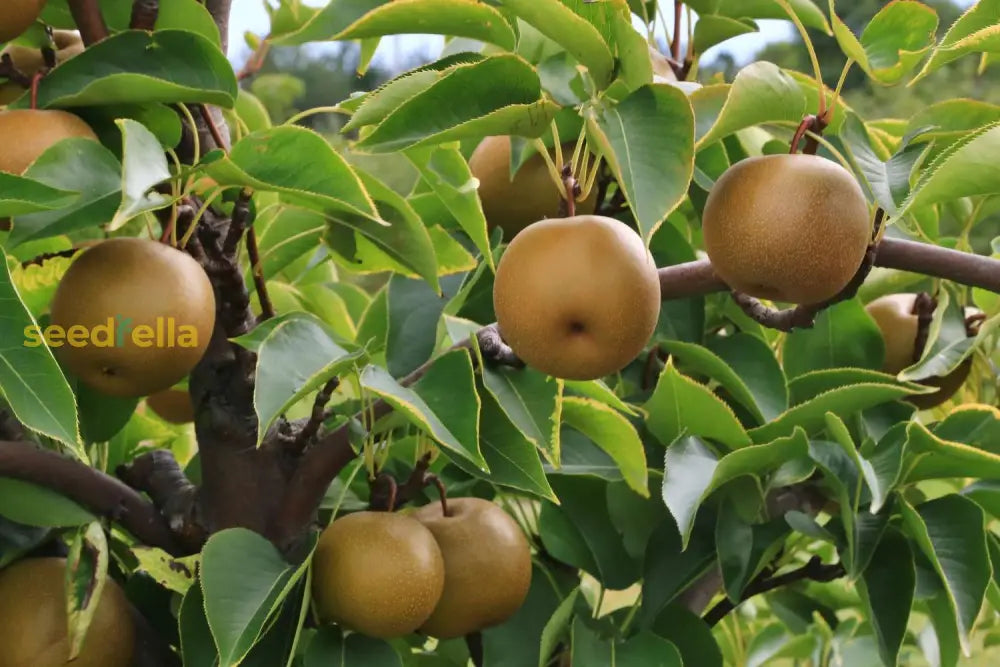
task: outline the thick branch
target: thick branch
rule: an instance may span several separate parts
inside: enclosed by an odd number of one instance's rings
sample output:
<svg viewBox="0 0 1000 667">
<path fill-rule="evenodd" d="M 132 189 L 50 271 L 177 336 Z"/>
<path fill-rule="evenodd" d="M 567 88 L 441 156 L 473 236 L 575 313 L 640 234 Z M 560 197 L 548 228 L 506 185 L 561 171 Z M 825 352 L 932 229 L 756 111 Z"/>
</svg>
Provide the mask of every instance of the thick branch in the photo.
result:
<svg viewBox="0 0 1000 667">
<path fill-rule="evenodd" d="M 198 490 L 187 478 L 171 452 L 164 450 L 154 450 L 138 457 L 129 463 L 118 467 L 116 475 L 133 488 L 147 493 L 185 549 L 191 552 L 198 552 L 208 536 L 199 515 Z"/>
<path fill-rule="evenodd" d="M 757 595 L 804 580 L 809 580 L 823 583 L 833 581 L 845 575 L 846 571 L 841 563 L 824 565 L 818 556 L 814 556 L 807 564 L 797 569 L 778 576 L 769 576 L 765 573 L 754 579 L 747 587 L 741 597 L 740 602 L 745 601 Z M 719 602 L 706 613 L 703 619 L 711 628 L 721 620 L 737 606 L 727 597 Z"/>
<path fill-rule="evenodd" d="M 159 8 L 159 0 L 134 0 L 130 21 L 130 29 L 136 29 L 150 31 L 154 30 L 158 16 Z"/>
<path fill-rule="evenodd" d="M 884 238 L 877 247 L 874 266 L 918 273 L 1000 293 L 1000 260 L 972 253 L 958 251 L 931 244 L 891 238 Z M 699 296 L 729 289 L 722 279 L 715 274 L 710 261 L 706 259 L 660 268 L 659 275 L 663 300 Z"/>
<path fill-rule="evenodd" d="M 228 38 L 230 13 L 232 0 L 206 0 L 204 4 L 212 16 L 220 32 L 222 53 L 226 53 L 228 49 Z"/>
<path fill-rule="evenodd" d="M 69 7 L 74 21 L 79 29 L 82 40 L 87 47 L 104 39 L 109 35 L 109 31 L 102 15 L 98 0 L 68 0 Z"/>
<path fill-rule="evenodd" d="M 118 522 L 143 543 L 175 554 L 182 552 L 167 524 L 149 501 L 120 481 L 82 463 L 24 442 L 0 441 L 0 475 L 36 484 L 59 492 L 97 514 Z"/>
</svg>

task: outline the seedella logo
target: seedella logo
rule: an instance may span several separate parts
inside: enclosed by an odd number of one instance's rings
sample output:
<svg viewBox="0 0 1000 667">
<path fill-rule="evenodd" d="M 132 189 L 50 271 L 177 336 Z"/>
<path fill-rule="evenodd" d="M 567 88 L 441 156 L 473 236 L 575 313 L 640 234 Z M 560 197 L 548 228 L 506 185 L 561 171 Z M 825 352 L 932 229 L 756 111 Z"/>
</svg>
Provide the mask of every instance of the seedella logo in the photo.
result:
<svg viewBox="0 0 1000 667">
<path fill-rule="evenodd" d="M 50 347 L 56 348 L 65 345 L 78 348 L 90 346 L 102 348 L 124 347 L 130 345 L 141 348 L 149 348 L 198 347 L 198 332 L 195 326 L 178 324 L 174 317 L 156 317 L 154 324 L 133 325 L 133 318 L 117 315 L 107 318 L 106 323 L 90 327 L 82 325 L 73 325 L 66 328 L 58 325 L 49 325 L 43 330 L 38 324 L 25 327 L 25 347 L 38 347 L 45 343 Z"/>
</svg>

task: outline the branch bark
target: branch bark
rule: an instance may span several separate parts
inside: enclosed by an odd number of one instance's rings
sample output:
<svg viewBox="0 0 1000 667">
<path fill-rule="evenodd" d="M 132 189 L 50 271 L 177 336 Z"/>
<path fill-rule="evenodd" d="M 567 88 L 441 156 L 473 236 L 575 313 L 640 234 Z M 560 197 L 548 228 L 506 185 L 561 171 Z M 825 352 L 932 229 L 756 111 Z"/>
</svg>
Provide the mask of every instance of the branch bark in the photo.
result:
<svg viewBox="0 0 1000 667">
<path fill-rule="evenodd" d="M 98 0 L 68 0 L 69 7 L 74 21 L 79 29 L 82 40 L 87 47 L 108 37 L 109 31 L 102 15 Z"/>
<path fill-rule="evenodd" d="M 206 0 L 204 4 L 213 18 L 220 32 L 221 44 L 221 49 L 225 54 L 228 50 L 229 28 L 230 15 L 232 0 Z"/>
<path fill-rule="evenodd" d="M 172 554 L 179 554 L 183 552 L 167 524 L 152 504 L 137 492 L 118 480 L 84 464 L 26 442 L 0 441 L 0 475 L 36 484 L 59 492 L 97 514 L 118 522 L 144 544 L 160 548 Z"/>
<path fill-rule="evenodd" d="M 1000 293 L 1000 260 L 972 253 L 958 251 L 926 243 L 884 237 L 877 247 L 874 266 L 896 269 L 918 273 Z M 704 259 L 661 268 L 659 272 L 662 299 L 666 300 L 699 296 L 728 290 L 726 283 L 715 273 L 710 260 Z"/>
</svg>

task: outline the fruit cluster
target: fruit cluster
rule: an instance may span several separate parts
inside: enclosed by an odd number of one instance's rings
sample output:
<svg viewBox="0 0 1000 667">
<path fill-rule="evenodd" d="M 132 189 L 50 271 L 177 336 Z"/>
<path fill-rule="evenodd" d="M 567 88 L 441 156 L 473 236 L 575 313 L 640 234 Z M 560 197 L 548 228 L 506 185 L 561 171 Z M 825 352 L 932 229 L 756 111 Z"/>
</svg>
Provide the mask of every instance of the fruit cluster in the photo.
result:
<svg viewBox="0 0 1000 667">
<path fill-rule="evenodd" d="M 442 639 L 464 636 L 504 622 L 520 608 L 529 590 L 532 570 L 530 548 L 518 524 L 494 502 L 472 497 L 447 500 L 447 504 L 433 502 L 408 514 L 400 512 L 364 511 L 343 516 L 329 525 L 322 534 L 313 557 L 313 599 L 321 619 L 367 635 L 387 639 L 417 632 Z"/>
</svg>

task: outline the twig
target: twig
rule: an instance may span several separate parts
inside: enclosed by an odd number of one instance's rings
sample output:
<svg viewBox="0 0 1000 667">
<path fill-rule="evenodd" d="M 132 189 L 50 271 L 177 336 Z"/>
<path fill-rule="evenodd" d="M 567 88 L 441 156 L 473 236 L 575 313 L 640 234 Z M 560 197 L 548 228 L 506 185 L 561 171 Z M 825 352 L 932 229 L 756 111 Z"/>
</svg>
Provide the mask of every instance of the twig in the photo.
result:
<svg viewBox="0 0 1000 667">
<path fill-rule="evenodd" d="M 937 307 L 937 301 L 929 294 L 925 292 L 920 292 L 914 301 L 911 313 L 917 316 L 917 331 L 914 343 L 914 347 L 911 357 L 914 364 L 919 360 L 927 343 L 934 312 Z"/>
<path fill-rule="evenodd" d="M 208 106 L 201 102 L 198 106 L 200 113 L 209 130 L 214 141 L 217 147 L 226 150 L 226 144 Z"/>
<path fill-rule="evenodd" d="M 270 49 L 270 43 L 266 37 L 243 66 L 237 76 L 237 80 L 242 81 L 256 74 L 262 68 Z"/>
<path fill-rule="evenodd" d="M 778 576 L 768 576 L 765 572 L 751 582 L 741 596 L 740 603 L 757 595 L 804 580 L 809 580 L 824 583 L 836 580 L 847 573 L 841 563 L 824 565 L 818 556 L 813 556 L 807 564 L 797 569 Z M 704 615 L 703 619 L 709 627 L 713 627 L 737 606 L 727 597 L 715 605 Z"/>
<path fill-rule="evenodd" d="M 682 0 L 674 0 L 674 24 L 673 37 L 671 45 L 671 55 L 674 62 L 679 62 L 681 58 L 680 54 L 681 38 L 681 25 L 683 5 Z"/>
<path fill-rule="evenodd" d="M 316 395 L 310 417 L 296 437 L 292 446 L 293 452 L 302 453 L 316 435 L 326 416 L 326 406 L 331 399 L 333 393 L 340 384 L 340 379 L 335 377 L 326 383 L 322 389 Z"/>
<path fill-rule="evenodd" d="M 32 265 L 41 265 L 48 260 L 58 258 L 68 258 L 73 256 L 78 253 L 83 251 L 83 248 L 71 248 L 71 249 L 60 251 L 41 254 L 21 263 L 22 268 L 26 268 Z"/>
<path fill-rule="evenodd" d="M 258 321 L 263 321 L 274 317 L 276 313 L 268 292 L 260 258 L 255 229 L 251 226 L 246 236 L 247 240 L 247 249 L 254 282 L 261 308 L 261 315 Z"/>
<path fill-rule="evenodd" d="M 19 70 L 13 62 L 12 58 L 9 53 L 0 54 L 0 77 L 5 78 L 21 87 L 26 89 L 30 87 L 31 83 L 31 78 Z"/>
<path fill-rule="evenodd" d="M 173 554 L 181 554 L 183 550 L 167 524 L 153 505 L 134 490 L 118 480 L 81 462 L 63 456 L 55 452 L 42 449 L 28 442 L 0 441 L 0 476 L 10 477 L 42 486 L 56 491 L 82 505 L 94 513 L 118 522 L 144 544 L 162 549 Z"/>
<path fill-rule="evenodd" d="M 154 30 L 158 18 L 159 6 L 159 0 L 134 0 L 129 27 L 133 29 L 150 31 Z"/>
<path fill-rule="evenodd" d="M 98 42 L 109 36 L 109 31 L 102 15 L 98 0 L 68 0 L 69 7 L 74 21 L 79 29 L 83 43 L 88 46 Z"/>
<path fill-rule="evenodd" d="M 370 501 L 369 505 L 371 510 L 378 511 L 392 512 L 397 508 L 398 489 L 398 485 L 394 477 L 387 473 L 380 473 L 371 483 Z"/>
<path fill-rule="evenodd" d="M 497 364 L 520 368 L 525 366 L 524 362 L 518 358 L 511 348 L 503 340 L 500 331 L 494 324 L 480 330 L 477 335 L 478 345 L 485 358 Z"/>
<path fill-rule="evenodd" d="M 116 475 L 132 488 L 146 492 L 167 522 L 173 532 L 189 552 L 198 553 L 208 536 L 199 514 L 198 489 L 187 479 L 172 453 L 166 450 L 155 450 L 139 456 L 132 461 L 117 468 Z"/>
</svg>

